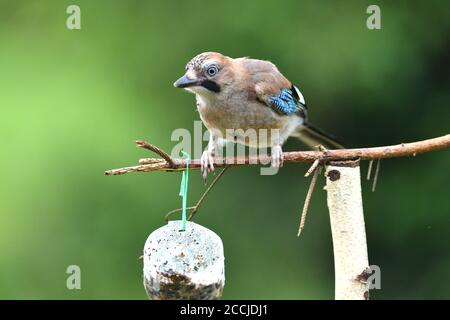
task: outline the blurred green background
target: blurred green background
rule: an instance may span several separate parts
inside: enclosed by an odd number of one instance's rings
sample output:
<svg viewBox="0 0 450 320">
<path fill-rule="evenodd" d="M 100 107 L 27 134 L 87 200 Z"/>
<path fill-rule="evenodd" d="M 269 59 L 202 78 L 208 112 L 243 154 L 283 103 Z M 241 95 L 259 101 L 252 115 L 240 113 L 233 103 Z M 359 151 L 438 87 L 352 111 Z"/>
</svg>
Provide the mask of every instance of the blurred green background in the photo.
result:
<svg viewBox="0 0 450 320">
<path fill-rule="evenodd" d="M 371 146 L 413 141 L 448 134 L 450 121 L 450 25 L 448 1 L 276 1 L 60 1 L 1 1 L 0 6 L 0 134 L 1 138 L 0 221 L 0 299 L 147 299 L 142 284 L 142 260 L 138 260 L 148 233 L 163 225 L 164 213 L 182 204 L 178 194 L 180 174 L 152 173 L 107 177 L 102 174 L 107 169 L 129 165 L 150 154 L 134 147 L 134 139 L 145 139 L 169 151 L 176 143 L 169 138 L 175 128 L 193 129 L 193 121 L 199 119 L 193 95 L 173 88 L 172 83 L 183 73 L 186 62 L 202 51 L 218 51 L 233 57 L 246 56 L 274 61 L 287 77 L 301 88 L 308 102 L 311 120 L 351 146 Z M 310 180 L 303 177 L 308 165 L 286 165 L 277 176 L 261 176 L 257 167 L 236 168 L 228 172 L 201 209 L 196 221 L 218 233 L 224 241 L 226 260 L 226 283 L 224 299 L 333 299 L 334 283 L 332 245 L 323 176 L 313 197 L 305 232 L 299 240 L 296 235 L 300 212 Z M 424 155 L 383 161 L 376 193 L 370 192 L 370 183 L 362 180 L 370 262 L 381 267 L 382 290 L 371 291 L 371 298 L 386 299 L 450 298 L 450 169 L 450 152 L 444 151 Z M 381 7 L 382 30 L 366 29 L 366 8 L 373 3 Z M 66 29 L 66 8 L 70 3 L 81 6 L 81 30 Z M 81 266 L 81 290 L 66 289 L 66 267 L 73 264 Z M 205 188 L 198 172 L 192 173 L 188 202 L 195 202 Z M 289 141 L 284 150 L 297 150 L 305 147 L 296 141 Z M 363 163 L 363 175 L 368 163 Z"/>
</svg>

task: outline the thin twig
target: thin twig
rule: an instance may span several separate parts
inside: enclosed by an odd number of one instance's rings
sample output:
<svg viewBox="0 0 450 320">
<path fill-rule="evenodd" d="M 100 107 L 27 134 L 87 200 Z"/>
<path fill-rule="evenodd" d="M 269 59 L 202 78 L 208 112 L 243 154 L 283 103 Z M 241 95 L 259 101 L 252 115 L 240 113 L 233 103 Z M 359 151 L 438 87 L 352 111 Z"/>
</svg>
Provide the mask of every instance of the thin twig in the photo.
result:
<svg viewBox="0 0 450 320">
<path fill-rule="evenodd" d="M 144 158 L 139 160 L 139 164 L 152 164 L 159 163 L 166 160 L 159 158 Z"/>
<path fill-rule="evenodd" d="M 316 159 L 313 163 L 309 169 L 305 174 L 304 177 L 307 177 L 316 169 L 320 162 L 320 159 Z"/>
<path fill-rule="evenodd" d="M 136 140 L 136 145 L 141 148 L 149 150 L 156 153 L 162 157 L 168 164 L 170 168 L 174 168 L 175 166 L 175 162 L 173 158 L 167 153 L 163 150 L 156 146 L 145 141 L 139 140 L 137 142 Z"/>
<path fill-rule="evenodd" d="M 372 188 L 372 192 L 375 192 L 376 187 L 379 174 L 380 166 L 380 159 L 378 159 L 376 168 L 375 172 L 374 177 Z"/>
<path fill-rule="evenodd" d="M 307 214 L 310 202 L 314 188 L 315 187 L 318 175 L 320 174 L 321 168 L 316 166 L 314 170 L 314 174 L 311 180 L 311 182 L 307 193 L 302 212 L 301 217 L 300 223 L 297 236 L 299 237 L 304 228 Z"/>
<path fill-rule="evenodd" d="M 208 194 L 214 186 L 223 175 L 228 168 L 229 167 L 225 167 L 214 179 L 206 190 L 198 201 L 196 205 L 195 204 L 195 209 L 193 209 L 189 217 L 188 218 L 189 221 L 191 221 L 193 217 L 196 213 L 198 211 L 199 207 L 202 203 Z"/>
<path fill-rule="evenodd" d="M 373 163 L 373 160 L 370 160 L 368 168 L 367 177 L 367 178 L 365 179 L 370 180 Z"/>
<path fill-rule="evenodd" d="M 166 212 L 165 219 L 167 221 L 169 221 L 170 216 L 175 213 L 177 212 L 181 212 L 182 210 L 182 208 L 177 208 L 172 210 L 167 213 Z M 187 207 L 186 210 L 192 210 L 196 207 L 194 206 L 189 206 L 191 207 Z"/>
<path fill-rule="evenodd" d="M 192 210 L 188 219 L 190 222 L 193 218 L 193 217 L 197 212 L 200 206 L 201 205 L 208 194 L 214 186 L 223 175 L 228 168 L 229 167 L 226 167 L 222 169 L 222 170 L 214 179 L 208 187 L 194 206 L 189 207 L 185 208 L 188 210 Z M 182 210 L 182 208 L 178 208 L 171 211 L 166 214 L 165 217 L 166 221 L 168 221 L 171 215 L 177 212 L 183 211 Z"/>
<path fill-rule="evenodd" d="M 414 156 L 418 154 L 433 151 L 450 147 L 450 133 L 443 136 L 431 139 L 410 143 L 404 143 L 396 145 L 379 147 L 352 149 L 342 149 L 322 151 L 308 151 L 286 152 L 283 154 L 285 163 L 313 162 L 320 158 L 321 162 L 334 161 L 341 161 L 358 159 L 365 160 L 369 160 L 398 157 L 407 156 Z M 155 152 L 161 155 L 166 161 L 158 163 L 144 164 L 136 166 L 109 170 L 104 173 L 107 175 L 119 175 L 131 172 L 170 171 L 183 171 L 186 167 L 186 163 L 184 159 L 176 159 L 172 158 L 166 153 L 160 149 L 152 145 L 142 141 L 138 145 Z M 216 158 L 214 162 L 214 167 L 221 167 L 251 165 L 264 163 L 268 163 L 272 160 L 268 154 L 263 156 L 220 158 Z M 200 159 L 194 159 L 189 161 L 189 169 L 199 169 L 201 165 Z"/>
</svg>

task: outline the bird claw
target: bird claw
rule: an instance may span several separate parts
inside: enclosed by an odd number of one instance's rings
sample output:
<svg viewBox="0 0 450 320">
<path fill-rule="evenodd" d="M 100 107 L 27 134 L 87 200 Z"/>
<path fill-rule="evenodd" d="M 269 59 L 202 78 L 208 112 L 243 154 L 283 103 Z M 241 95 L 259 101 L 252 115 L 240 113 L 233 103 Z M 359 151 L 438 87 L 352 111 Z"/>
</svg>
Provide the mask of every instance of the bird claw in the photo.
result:
<svg viewBox="0 0 450 320">
<path fill-rule="evenodd" d="M 205 150 L 202 155 L 200 160 L 201 164 L 201 170 L 202 176 L 206 184 L 206 181 L 208 173 L 210 173 L 214 171 L 214 154 L 207 150 Z"/>
<path fill-rule="evenodd" d="M 283 166 L 284 158 L 283 152 L 281 146 L 277 145 L 275 146 L 273 146 L 271 152 L 271 163 L 272 167 L 277 168 L 281 167 Z"/>
</svg>

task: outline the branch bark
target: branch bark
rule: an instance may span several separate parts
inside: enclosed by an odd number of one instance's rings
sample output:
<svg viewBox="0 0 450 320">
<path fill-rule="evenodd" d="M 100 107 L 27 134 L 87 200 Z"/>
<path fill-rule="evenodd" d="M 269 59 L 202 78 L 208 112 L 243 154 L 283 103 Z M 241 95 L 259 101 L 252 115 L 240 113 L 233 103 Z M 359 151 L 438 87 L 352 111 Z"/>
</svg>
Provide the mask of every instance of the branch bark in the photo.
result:
<svg viewBox="0 0 450 320">
<path fill-rule="evenodd" d="M 366 148 L 347 149 L 316 151 L 306 151 L 284 152 L 284 163 L 313 162 L 318 159 L 323 163 L 331 161 L 340 161 L 360 159 L 361 160 L 369 160 L 409 156 L 415 156 L 422 153 L 433 151 L 450 147 L 450 134 L 431 139 L 410 143 L 403 143 L 396 145 Z M 165 159 L 145 158 L 140 160 L 139 165 L 105 171 L 105 175 L 120 175 L 132 172 L 171 171 L 183 171 L 186 167 L 186 163 L 184 159 L 173 158 L 159 148 L 146 142 L 138 141 L 137 146 L 154 151 Z M 263 163 L 270 163 L 270 155 L 263 155 L 263 156 L 219 158 L 215 159 L 215 167 L 223 167 L 249 165 L 255 165 Z M 201 165 L 199 159 L 194 159 L 189 161 L 189 169 L 198 169 Z"/>
</svg>

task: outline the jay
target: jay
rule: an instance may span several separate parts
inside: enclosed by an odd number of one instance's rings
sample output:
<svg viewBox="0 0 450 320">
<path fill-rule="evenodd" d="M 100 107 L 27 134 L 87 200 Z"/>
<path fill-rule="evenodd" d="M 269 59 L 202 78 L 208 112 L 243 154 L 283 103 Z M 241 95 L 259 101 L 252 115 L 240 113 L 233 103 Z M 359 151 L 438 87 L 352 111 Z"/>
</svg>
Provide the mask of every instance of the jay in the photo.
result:
<svg viewBox="0 0 450 320">
<path fill-rule="evenodd" d="M 300 90 L 284 77 L 274 64 L 268 61 L 246 58 L 231 58 L 215 52 L 205 52 L 194 57 L 186 66 L 186 73 L 174 83 L 175 87 L 185 89 L 195 94 L 200 117 L 210 134 L 208 146 L 201 156 L 201 169 L 204 179 L 208 172 L 214 171 L 214 158 L 220 145 L 225 141 L 233 141 L 253 147 L 271 147 L 271 163 L 273 167 L 280 167 L 283 163 L 283 157 L 282 144 L 291 136 L 297 137 L 307 145 L 311 147 L 321 145 L 329 149 L 343 148 L 342 145 L 309 122 L 305 100 Z M 245 132 L 250 129 L 258 131 L 262 129 L 266 130 L 265 139 L 251 139 L 235 132 Z"/>
</svg>

